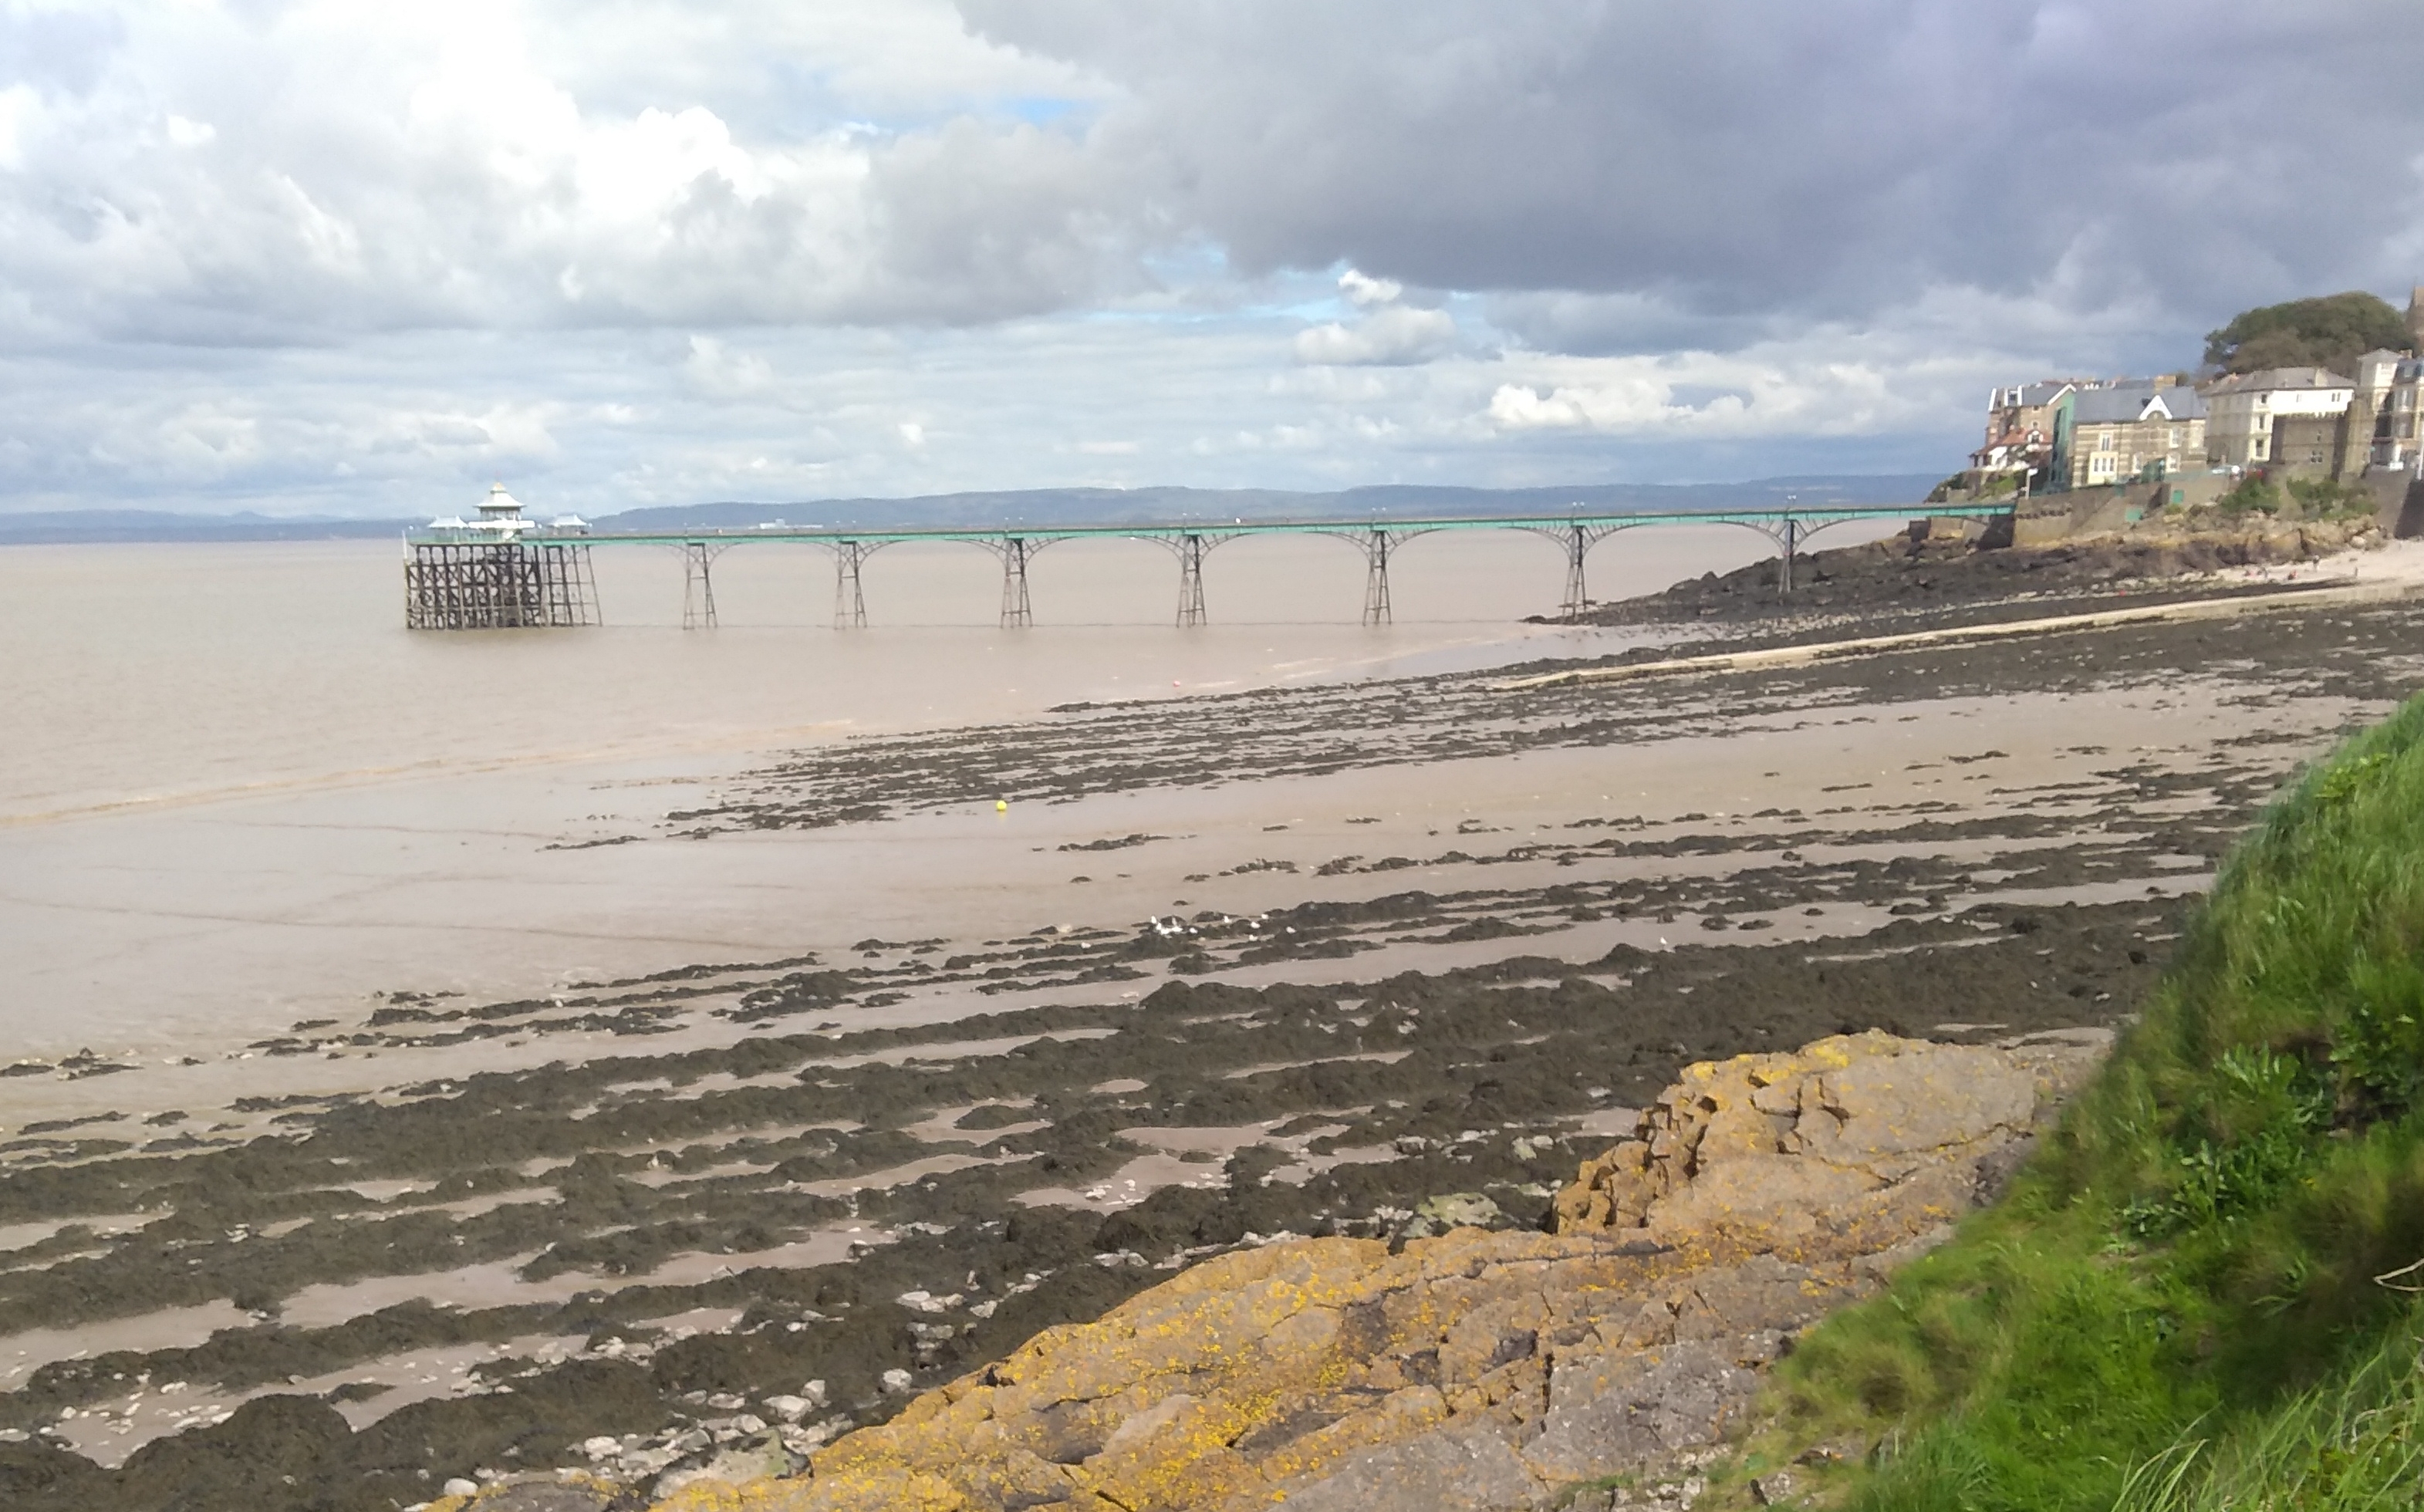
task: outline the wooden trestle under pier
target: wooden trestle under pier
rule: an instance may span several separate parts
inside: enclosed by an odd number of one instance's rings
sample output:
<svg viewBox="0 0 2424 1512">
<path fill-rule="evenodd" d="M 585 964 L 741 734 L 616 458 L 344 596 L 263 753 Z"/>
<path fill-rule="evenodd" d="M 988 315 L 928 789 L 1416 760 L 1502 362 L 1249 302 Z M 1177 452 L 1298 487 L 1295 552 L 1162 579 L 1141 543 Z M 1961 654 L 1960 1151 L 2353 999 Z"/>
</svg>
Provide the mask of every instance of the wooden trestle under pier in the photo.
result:
<svg viewBox="0 0 2424 1512">
<path fill-rule="evenodd" d="M 410 542 L 406 562 L 407 627 L 413 629 L 478 629 L 590 626 L 600 623 L 588 546 L 582 544 L 513 540 L 493 542 Z"/>
</svg>

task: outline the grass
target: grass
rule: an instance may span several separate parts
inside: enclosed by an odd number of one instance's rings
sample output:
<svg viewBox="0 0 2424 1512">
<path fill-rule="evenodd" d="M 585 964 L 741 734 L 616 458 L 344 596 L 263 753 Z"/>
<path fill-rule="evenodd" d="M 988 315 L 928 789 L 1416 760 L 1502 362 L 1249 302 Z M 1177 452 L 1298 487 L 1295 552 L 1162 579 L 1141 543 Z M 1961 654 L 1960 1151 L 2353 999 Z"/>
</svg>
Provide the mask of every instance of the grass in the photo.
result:
<svg viewBox="0 0 2424 1512">
<path fill-rule="evenodd" d="M 2279 485 L 2261 472 L 2251 473 L 2213 501 L 2213 506 L 2228 516 L 2252 514 L 2277 515 L 2288 507 L 2295 517 L 2311 520 L 2353 518 L 2376 513 L 2377 505 L 2372 497 L 2360 487 L 2328 479 L 2292 478 Z"/>
<path fill-rule="evenodd" d="M 2424 1314 L 2400 1270 L 2424 1257 L 2424 699 L 2417 699 L 2304 775 L 2225 865 L 2176 963 L 2108 1064 L 2001 1201 L 1874 1298 L 1814 1329 L 1770 1385 L 1775 1428 L 1750 1444 L 1744 1475 L 1824 1440 L 1850 1435 L 1876 1448 L 1826 1481 L 1824 1500 L 1866 1512 L 1974 1512 L 2417 1504 L 2417 1456 L 2424 1453 L 2424 1391 L 2416 1361 Z M 2404 1501 L 2364 1500 L 2400 1483 Z"/>
<path fill-rule="evenodd" d="M 2224 1437 L 2208 1436 L 2194 1424 L 2160 1454 L 2141 1462 L 2117 1490 L 2116 1512 L 2334 1512 L 2416 1505 L 2424 1495 L 2424 1370 L 2418 1367 L 2424 1338 L 2411 1320 L 2334 1380 L 2294 1395 L 2268 1413 L 2243 1422 Z"/>
</svg>

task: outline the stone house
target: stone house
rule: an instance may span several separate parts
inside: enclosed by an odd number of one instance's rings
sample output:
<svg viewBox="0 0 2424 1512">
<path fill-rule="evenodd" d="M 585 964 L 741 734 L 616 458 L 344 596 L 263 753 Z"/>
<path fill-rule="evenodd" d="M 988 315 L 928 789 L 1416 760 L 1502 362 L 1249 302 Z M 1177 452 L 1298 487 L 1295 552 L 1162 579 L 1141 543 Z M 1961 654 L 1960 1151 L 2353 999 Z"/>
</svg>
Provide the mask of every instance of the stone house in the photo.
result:
<svg viewBox="0 0 2424 1512">
<path fill-rule="evenodd" d="M 2193 388 L 2163 379 L 2146 379 L 2076 389 L 2057 403 L 2050 467 L 2055 487 L 2068 489 L 2104 486 L 2202 470 L 2208 444 L 2208 406 Z"/>
<path fill-rule="evenodd" d="M 1968 483 L 1973 490 L 1983 489 L 1991 480 L 2009 475 L 2044 474 L 2050 461 L 2055 413 L 2061 402 L 2079 386 L 2074 380 L 2046 380 L 2033 384 L 1999 388 L 1990 392 L 1985 444 L 1971 454 Z"/>
<path fill-rule="evenodd" d="M 2264 466 L 2269 476 L 2340 479 L 2349 472 L 2351 416 L 2345 412 L 2339 415 L 2276 415 Z"/>
<path fill-rule="evenodd" d="M 2261 467 L 2272 461 L 2275 422 L 2281 420 L 2336 419 L 2345 415 L 2355 394 L 2352 381 L 2323 368 L 2278 368 L 2225 376 L 2207 386 L 2202 392 L 2209 412 L 2205 428 L 2205 454 L 2212 465 L 2233 467 Z"/>
<path fill-rule="evenodd" d="M 2419 416 L 2419 388 L 2424 388 L 2424 359 L 2379 349 L 2359 358 L 2351 409 L 2345 466 L 2351 468 L 2413 470 L 2419 445 L 2424 445 L 2424 419 Z"/>
</svg>

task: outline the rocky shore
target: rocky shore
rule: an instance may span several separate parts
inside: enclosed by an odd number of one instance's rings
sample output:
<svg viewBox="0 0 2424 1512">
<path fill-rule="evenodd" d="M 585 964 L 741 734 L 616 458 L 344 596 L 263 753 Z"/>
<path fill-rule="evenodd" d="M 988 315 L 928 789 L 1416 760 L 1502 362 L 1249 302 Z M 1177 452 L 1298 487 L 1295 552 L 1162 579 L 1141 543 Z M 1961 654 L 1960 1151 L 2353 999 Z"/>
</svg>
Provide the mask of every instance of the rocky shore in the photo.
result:
<svg viewBox="0 0 2424 1512">
<path fill-rule="evenodd" d="M 918 1432 L 959 1433 L 979 1409 L 1049 1472 L 1015 1495 L 1167 1483 L 1205 1504 L 1255 1487 L 1345 1497 L 1389 1475 L 1515 1475 L 1525 1498 L 1598 1477 L 1616 1459 L 1542 1458 L 1558 1403 L 1607 1424 L 1664 1360 L 1709 1386 L 1703 1429 L 1641 1430 L 1678 1456 L 1717 1428 L 1804 1301 L 1851 1295 L 1982 1188 L 2076 1060 L 2161 970 L 2178 914 L 2288 770 L 2407 689 L 2419 613 L 2396 600 L 1860 657 L 1768 674 L 1524 688 L 1495 673 L 1063 710 L 1034 724 L 842 742 L 781 757 L 628 845 L 754 846 L 792 835 L 886 835 L 995 792 L 1036 818 L 1033 928 L 992 938 L 869 938 L 843 920 L 804 920 L 801 951 L 485 1002 L 410 983 L 225 1056 L 241 1096 L 169 1102 L 163 1072 L 93 1057 L 8 1068 L 67 1110 L 0 1137 L 0 1497 L 13 1506 L 398 1508 L 488 1487 L 483 1511 L 717 1503 L 752 1479 L 829 1500 L 863 1474 L 922 1473 Z M 1950 1058 L 2004 1087 L 1928 1156 L 1815 1138 L 1889 1093 L 1852 1070 Z M 1188 1307 L 1249 1295 L 1325 1339 L 1326 1361 L 1243 1417 L 1247 1374 L 1181 1347 Z M 1790 1143 L 1791 1183 L 1820 1183 L 1858 1223 L 1782 1242 L 1740 1217 L 1781 1174 L 1727 1142 L 1751 1126 Z M 1176 1350 L 1058 1397 L 1101 1332 L 1133 1327 Z M 1691 1468 L 1610 1428 L 1606 1453 L 1680 1486 Z M 1662 1095 L 1702 1063 L 1713 1097 L 1750 1123 Z M 1174 1448 L 1236 1427 L 1176 1480 Z M 1072 1408 L 1129 1394 L 1135 1428 Z M 1745 1297 L 1689 1326 L 1684 1297 Z M 1018 1480 L 949 1483 L 966 1506 Z"/>
<path fill-rule="evenodd" d="M 1779 563 L 1772 560 L 1676 584 L 1662 593 L 1588 608 L 1574 622 L 1596 625 L 1766 624 L 1784 616 L 1817 628 L 1857 620 L 1873 629 L 1890 621 L 1906 629 L 2107 607 L 2113 601 L 2148 602 L 2274 589 L 2327 558 L 2380 545 L 2382 528 L 2371 518 L 2299 521 L 2270 518 L 2172 520 L 2157 516 L 2123 530 L 2033 545 L 1918 533 L 1795 556 L 1792 595 L 1781 593 Z"/>
<path fill-rule="evenodd" d="M 2108 1035 L 2093 1030 L 1953 1047 L 1870 1032 L 1687 1069 L 1620 1145 L 1588 1163 L 1558 1199 L 1555 1234 L 1467 1229 L 1394 1243 L 1346 1238 L 1278 1242 L 1205 1262 L 1086 1325 L 1050 1329 L 998 1361 L 915 1401 L 894 1420 L 815 1453 L 803 1473 L 742 1481 L 702 1476 L 662 1504 L 662 1512 L 720 1507 L 848 1512 L 910 1507 L 952 1512 L 1049 1506 L 1137 1512 L 1260 1507 L 1525 1509 L 1561 1503 L 1577 1488 L 1626 1475 L 1648 1504 L 1688 1503 L 1697 1459 L 1746 1412 L 1762 1372 L 1816 1316 L 1874 1288 L 1896 1264 L 1938 1241 L 2015 1167 L 2048 1115 L 2093 1065 Z M 520 1487 L 501 1487 L 465 1504 L 492 1510 L 534 1504 Z M 582 1512 L 602 1512 L 612 1500 L 593 1482 Z"/>
</svg>

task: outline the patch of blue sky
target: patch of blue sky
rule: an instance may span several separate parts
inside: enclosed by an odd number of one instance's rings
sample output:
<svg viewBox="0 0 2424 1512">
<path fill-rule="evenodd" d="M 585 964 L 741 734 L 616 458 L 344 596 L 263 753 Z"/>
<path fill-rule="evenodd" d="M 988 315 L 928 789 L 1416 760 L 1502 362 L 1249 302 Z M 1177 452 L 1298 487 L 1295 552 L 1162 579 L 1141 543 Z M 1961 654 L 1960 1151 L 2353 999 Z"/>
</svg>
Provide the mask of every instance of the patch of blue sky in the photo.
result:
<svg viewBox="0 0 2424 1512">
<path fill-rule="evenodd" d="M 1225 246 L 1201 236 L 1188 238 L 1174 245 L 1148 249 L 1140 259 L 1142 269 L 1159 287 L 1177 289 L 1227 283 L 1234 275 Z"/>
<path fill-rule="evenodd" d="M 1206 328 L 1227 326 L 1240 328 L 1265 322 L 1260 312 L 1229 307 L 1111 305 L 1074 311 L 1069 317 L 1081 324 Z"/>
<path fill-rule="evenodd" d="M 1076 118 L 1073 124 L 1092 118 L 1100 109 L 1096 102 L 1051 96 L 1016 97 L 1000 102 L 998 108 L 1014 118 L 1035 125 L 1049 125 Z"/>
<path fill-rule="evenodd" d="M 1255 286 L 1237 283 L 1225 247 L 1204 238 L 1191 238 L 1173 246 L 1149 250 L 1140 255 L 1140 266 L 1152 284 L 1152 293 L 1130 296 L 1077 313 L 1079 319 L 1117 323 L 1202 326 L 1228 323 L 1242 325 L 1298 318 L 1294 297 L 1283 303 L 1253 296 Z M 1282 275 L 1287 295 L 1298 295 L 1306 281 L 1302 275 Z"/>
</svg>

